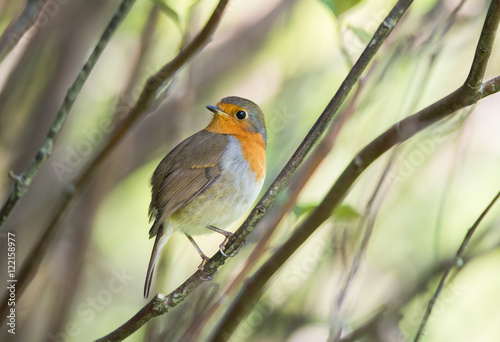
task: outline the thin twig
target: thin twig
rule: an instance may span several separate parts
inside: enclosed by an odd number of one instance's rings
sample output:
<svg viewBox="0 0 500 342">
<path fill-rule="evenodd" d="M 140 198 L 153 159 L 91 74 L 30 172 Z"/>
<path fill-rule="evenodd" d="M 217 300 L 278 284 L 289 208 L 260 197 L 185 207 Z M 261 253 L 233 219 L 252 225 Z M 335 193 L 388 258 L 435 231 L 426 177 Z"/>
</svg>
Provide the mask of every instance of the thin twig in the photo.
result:
<svg viewBox="0 0 500 342">
<path fill-rule="evenodd" d="M 0 38 L 0 63 L 12 50 L 16 46 L 27 31 L 35 25 L 40 15 L 47 0 L 28 0 L 25 7 L 18 17 L 12 21 L 2 34 Z"/>
<path fill-rule="evenodd" d="M 414 340 L 414 342 L 418 342 L 423 334 L 426 324 L 436 302 L 443 288 L 447 278 L 453 267 L 461 262 L 464 253 L 473 235 L 484 218 L 489 211 L 500 197 L 500 193 L 499 191 L 490 203 L 484 210 L 473 225 L 467 232 L 454 258 L 452 263 L 448 266 L 444 272 L 433 296 L 430 300 Z"/>
<path fill-rule="evenodd" d="M 81 193 L 92 179 L 103 162 L 122 139 L 136 121 L 149 109 L 149 105 L 153 102 L 157 90 L 161 88 L 163 84 L 172 78 L 181 67 L 185 65 L 200 49 L 206 45 L 219 23 L 228 0 L 221 0 L 205 26 L 189 45 L 178 54 L 172 61 L 167 64 L 157 73 L 148 79 L 139 98 L 122 123 L 112 132 L 111 136 L 100 152 L 96 154 L 89 164 L 77 177 L 74 182 L 67 185 L 66 190 L 48 224 L 44 229 L 41 237 L 33 249 L 28 255 L 19 272 L 16 293 L 19 299 L 37 269 L 58 231 L 59 223 L 77 195 Z M 8 309 L 6 296 L 2 303 L 2 313 Z"/>
<path fill-rule="evenodd" d="M 249 311 L 261 294 L 264 286 L 271 277 L 318 227 L 329 218 L 334 209 L 338 206 L 360 174 L 374 161 L 391 148 L 397 144 L 405 141 L 424 129 L 457 111 L 457 110 L 475 103 L 484 96 L 481 84 L 477 87 L 470 87 L 483 78 L 486 65 L 481 66 L 473 66 L 465 84 L 454 92 L 417 113 L 398 122 L 374 140 L 359 152 L 339 177 L 325 197 L 312 213 L 304 220 L 285 243 L 275 251 L 271 258 L 266 261 L 247 282 L 233 302 L 210 341 L 216 341 L 230 336 L 238 324 Z M 500 15 L 499 0 L 494 0 L 488 12 L 475 54 L 473 63 L 487 64 L 496 32 Z M 395 7 L 406 5 L 402 11 L 408 7 L 409 3 L 401 1 Z M 393 9 L 389 15 L 393 13 Z"/>
<path fill-rule="evenodd" d="M 391 298 L 392 305 L 387 305 L 383 315 L 377 315 L 375 319 L 369 319 L 349 334 L 341 338 L 341 342 L 350 342 L 358 340 L 364 335 L 372 331 L 388 317 L 400 316 L 400 312 L 406 305 L 420 294 L 428 291 L 428 284 L 436 275 L 441 274 L 450 266 L 457 265 L 454 260 L 455 256 L 431 265 L 431 269 L 420 273 L 425 273 L 417 283 L 413 286 L 411 290 L 408 290 L 397 298 Z M 468 248 L 466 253 L 462 256 L 462 266 L 456 269 L 455 275 L 466 268 L 464 267 L 473 260 L 498 251 L 500 247 L 500 241 L 497 241 L 496 243 L 484 250 L 479 251 L 475 254 L 471 252 L 471 248 Z M 475 234 L 476 238 L 475 243 L 477 245 L 481 243 L 477 238 L 484 239 L 486 235 L 480 236 Z"/>
<path fill-rule="evenodd" d="M 392 153 L 381 175 L 373 193 L 367 204 L 363 216 L 360 221 L 360 227 L 366 226 L 360 246 L 357 252 L 354 256 L 349 272 L 346 277 L 342 288 L 336 299 L 336 304 L 332 313 L 332 323 L 330 329 L 329 341 L 340 341 L 340 337 L 342 332 L 342 327 L 340 323 L 336 327 L 334 317 L 340 317 L 346 297 L 347 297 L 350 287 L 359 269 L 363 257 L 366 250 L 373 231 L 376 215 L 381 204 L 380 202 L 375 207 L 375 201 L 391 168 L 397 152 L 397 148 L 395 148 Z"/>
<path fill-rule="evenodd" d="M 453 154 L 453 159 L 450 166 L 447 171 L 448 173 L 444 187 L 440 196 L 437 212 L 437 216 L 434 231 L 434 255 L 437 261 L 439 254 L 439 248 L 441 228 L 443 223 L 444 215 L 447 203 L 452 186 L 455 180 L 455 176 L 460 157 L 463 157 L 463 153 L 460 153 L 459 148 L 460 137 L 461 138 L 464 131 L 464 126 L 462 123 L 461 128 L 456 140 L 455 148 Z M 466 109 L 466 118 L 474 111 L 475 107 L 476 106 L 471 106 Z"/>
<path fill-rule="evenodd" d="M 400 0 L 375 32 L 374 36 L 325 109 L 288 162 L 260 200 L 240 227 L 229 240 L 226 246 L 226 254 L 230 254 L 240 247 L 255 227 L 262 219 L 267 211 L 274 203 L 277 197 L 289 183 L 290 179 L 307 154 L 325 131 L 336 113 L 375 54 L 411 3 L 413 0 Z M 139 328 L 154 317 L 164 314 L 184 300 L 187 296 L 203 283 L 207 276 L 214 275 L 227 258 L 218 251 L 206 264 L 203 271 L 197 271 L 175 290 L 168 295 L 158 294 L 144 307 L 117 330 L 97 341 L 105 341 L 115 338 L 123 338 Z M 133 326 L 133 331 L 124 335 Z"/>
<path fill-rule="evenodd" d="M 375 314 L 364 322 L 361 326 L 347 335 L 339 339 L 339 341 L 344 342 L 349 342 L 358 341 L 361 337 L 367 333 L 372 330 L 376 323 L 378 323 L 384 316 L 387 310 L 387 307 L 383 307 L 378 310 L 376 314 Z"/>
<path fill-rule="evenodd" d="M 25 172 L 17 176 L 12 186 L 11 191 L 7 200 L 0 211 L 0 228 L 27 191 L 31 183 L 46 160 L 52 153 L 55 142 L 78 95 L 95 65 L 112 36 L 131 8 L 136 0 L 123 0 L 121 4 L 104 31 L 95 48 L 82 69 L 69 89 L 43 144 Z"/>
</svg>

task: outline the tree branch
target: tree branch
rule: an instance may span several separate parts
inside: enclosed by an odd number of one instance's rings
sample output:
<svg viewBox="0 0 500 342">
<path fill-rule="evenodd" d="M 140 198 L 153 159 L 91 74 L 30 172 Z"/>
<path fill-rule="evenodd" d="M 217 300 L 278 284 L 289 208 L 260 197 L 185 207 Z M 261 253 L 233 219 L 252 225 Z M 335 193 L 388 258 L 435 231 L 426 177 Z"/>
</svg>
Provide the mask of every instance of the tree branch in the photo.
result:
<svg viewBox="0 0 500 342">
<path fill-rule="evenodd" d="M 481 94 L 482 98 L 486 97 L 500 91 L 500 76 L 498 76 L 494 78 L 487 81 L 483 83 L 483 90 Z"/>
<path fill-rule="evenodd" d="M 135 0 L 123 0 L 120 6 L 113 16 L 89 58 L 68 91 L 61 107 L 51 127 L 43 144 L 25 172 L 20 175 L 9 174 L 14 181 L 9 196 L 2 208 L 0 212 L 0 228 L 27 191 L 32 181 L 38 172 L 52 152 L 54 144 L 79 93 L 106 46 L 114 33 L 129 11 Z"/>
<path fill-rule="evenodd" d="M 473 225 L 467 232 L 453 260 L 453 262 L 448 265 L 444 272 L 433 296 L 430 300 L 414 340 L 414 342 L 418 342 L 423 334 L 424 329 L 436 302 L 443 288 L 447 278 L 450 273 L 452 269 L 455 265 L 459 264 L 470 241 L 473 235 L 484 218 L 489 211 L 500 197 L 500 193 L 499 191 L 490 203 L 484 210 Z"/>
<path fill-rule="evenodd" d="M 102 163 L 139 118 L 148 110 L 157 92 L 163 84 L 172 78 L 179 69 L 183 66 L 202 48 L 206 45 L 219 23 L 228 0 L 221 0 L 203 29 L 199 33 L 175 58 L 147 80 L 139 98 L 122 123 L 112 133 L 109 139 L 102 149 L 98 152 L 83 171 L 78 175 L 74 181 L 67 185 L 66 190 L 48 224 L 44 229 L 41 237 L 23 264 L 19 273 L 16 292 L 17 298 L 21 296 L 38 267 L 55 236 L 59 232 L 58 225 L 72 202 L 82 191 L 92 179 Z M 3 298 L 0 313 L 7 311 L 7 297 Z"/>
<path fill-rule="evenodd" d="M 488 10 L 475 53 L 471 68 L 468 76 L 464 83 L 465 90 L 473 94 L 481 94 L 481 88 L 488 60 L 491 54 L 492 47 L 494 42 L 500 18 L 500 0 L 491 0 Z"/>
<path fill-rule="evenodd" d="M 373 57 L 394 27 L 412 2 L 412 0 L 400 0 L 395 6 L 377 30 L 369 44 L 363 52 L 330 102 L 286 165 L 240 227 L 229 240 L 226 246 L 226 254 L 230 254 L 239 248 L 275 201 L 278 195 L 289 183 L 291 177 L 311 149 L 325 131 L 336 113 Z M 214 275 L 219 267 L 223 265 L 227 258 L 218 251 L 206 264 L 203 272 L 198 270 L 180 286 L 168 295 L 158 294 L 142 309 L 115 331 L 97 341 L 112 341 L 119 340 L 125 331 L 134 332 L 151 319 L 156 316 L 162 315 L 181 302 L 192 292 L 204 282 L 205 277 Z"/>
<path fill-rule="evenodd" d="M 462 108 L 475 103 L 484 95 L 480 93 L 483 85 L 471 89 L 470 85 L 483 77 L 486 66 L 473 66 L 466 82 L 463 86 L 447 96 L 417 113 L 398 122 L 374 140 L 359 152 L 342 173 L 322 201 L 316 208 L 295 231 L 289 239 L 275 251 L 271 258 L 264 263 L 247 282 L 233 302 L 214 334 L 211 341 L 216 341 L 230 336 L 238 324 L 253 306 L 260 296 L 266 283 L 287 260 L 318 227 L 329 218 L 334 209 L 338 206 L 360 174 L 374 161 L 391 148 L 397 144 L 405 141 L 424 129 Z M 474 58 L 474 63 L 486 64 L 489 56 L 498 24 L 500 13 L 498 9 L 499 0 L 493 0 L 487 15 Z"/>
<path fill-rule="evenodd" d="M 28 0 L 25 7 L 18 17 L 12 21 L 2 34 L 0 38 L 0 63 L 12 50 L 16 46 L 27 31 L 35 25 L 40 15 L 47 0 Z"/>
</svg>

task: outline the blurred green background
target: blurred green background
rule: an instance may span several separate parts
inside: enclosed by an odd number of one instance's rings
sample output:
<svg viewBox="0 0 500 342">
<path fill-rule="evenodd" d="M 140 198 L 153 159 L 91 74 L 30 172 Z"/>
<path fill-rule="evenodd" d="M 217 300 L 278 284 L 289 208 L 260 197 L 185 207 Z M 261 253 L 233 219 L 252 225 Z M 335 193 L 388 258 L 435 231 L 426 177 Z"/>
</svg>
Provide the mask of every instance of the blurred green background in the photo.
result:
<svg viewBox="0 0 500 342">
<path fill-rule="evenodd" d="M 179 142 L 208 124 L 212 114 L 204 107 L 232 94 L 258 102 L 267 117 L 268 139 L 266 187 L 274 179 L 324 109 L 375 30 L 395 3 L 379 0 L 323 2 L 318 0 L 252 1 L 231 0 L 213 40 L 175 78 L 165 101 L 132 129 L 64 220 L 63 228 L 25 294 L 18 300 L 17 335 L 8 335 L 5 324 L 0 331 L 2 341 L 88 341 L 104 336 L 126 321 L 146 303 L 141 294 L 152 244 L 148 237 L 147 209 L 150 199 L 149 177 L 162 157 Z M 383 306 L 398 308 L 360 341 L 411 341 L 441 274 L 435 268 L 454 255 L 466 232 L 500 188 L 499 95 L 493 95 L 443 121 L 401 145 L 376 202 L 376 219 L 372 236 L 341 312 L 333 316 L 336 301 L 362 235 L 360 219 L 390 157 L 388 153 L 370 167 L 354 185 L 341 210 L 322 226 L 273 278 L 259 304 L 235 333 L 231 341 L 327 341 L 331 322 L 343 325 L 345 333 L 355 329 Z M 427 106 L 459 87 L 468 73 L 489 1 L 465 1 L 448 30 L 449 17 L 460 1 L 416 1 L 377 54 L 356 99 L 347 99 L 356 110 L 343 127 L 333 148 L 303 190 L 294 211 L 286 215 L 274 235 L 266 258 L 284 241 L 309 208 L 319 202 L 340 173 L 360 149 L 395 122 Z M 218 2 L 210 1 L 139 0 L 135 5 L 105 50 L 75 104 L 50 157 L 4 228 L 16 234 L 18 265 L 24 260 L 46 223 L 66 185 L 77 175 L 136 99 L 146 79 L 177 54 L 181 46 L 199 31 Z M 0 66 L 0 192 L 5 199 L 10 188 L 9 171 L 23 172 L 42 143 L 66 93 L 120 2 L 116 1 L 51 1 L 43 13 L 47 20 L 37 22 Z M 427 325 L 424 341 L 496 341 L 500 335 L 499 208 L 494 208 L 483 222 L 468 251 L 464 267 L 445 288 Z M 258 228 L 237 257 L 228 261 L 212 282 L 207 282 L 183 304 L 134 333 L 127 341 L 160 340 L 177 341 L 207 303 L 235 276 L 262 234 Z M 165 249 L 152 291 L 170 293 L 195 271 L 200 258 L 184 236 L 175 233 Z M 24 7 L 25 2 L 0 0 L 0 28 L 2 32 Z M 222 237 L 213 234 L 195 239 L 209 256 L 217 251 Z M 487 79 L 500 75 L 500 44 L 498 38 L 486 72 Z M 230 296 L 202 332 L 202 340 L 207 337 L 231 301 Z M 6 261 L 0 264 L 0 279 L 5 285 Z"/>
</svg>

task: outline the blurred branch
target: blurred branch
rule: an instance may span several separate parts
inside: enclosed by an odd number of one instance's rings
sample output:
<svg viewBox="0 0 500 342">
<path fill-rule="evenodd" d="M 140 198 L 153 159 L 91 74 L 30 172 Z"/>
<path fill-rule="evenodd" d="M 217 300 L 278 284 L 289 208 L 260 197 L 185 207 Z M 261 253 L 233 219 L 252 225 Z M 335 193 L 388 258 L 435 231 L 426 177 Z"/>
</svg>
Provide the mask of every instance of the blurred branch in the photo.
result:
<svg viewBox="0 0 500 342">
<path fill-rule="evenodd" d="M 221 0 L 205 26 L 187 47 L 182 50 L 175 58 L 147 80 L 137 102 L 131 109 L 121 125 L 116 127 L 108 141 L 78 176 L 74 181 L 67 185 L 66 190 L 49 223 L 44 229 L 41 237 L 27 258 L 18 274 L 17 291 L 17 299 L 21 296 L 28 284 L 30 279 L 36 271 L 51 243 L 58 232 L 57 226 L 77 194 L 81 193 L 93 177 L 103 162 L 122 139 L 136 121 L 147 112 L 155 97 L 156 93 L 166 81 L 170 80 L 176 73 L 185 64 L 202 48 L 207 44 L 220 21 L 228 0 Z M 7 296 L 2 301 L 2 312 L 7 309 Z"/>
<path fill-rule="evenodd" d="M 428 290 L 428 283 L 437 275 L 442 273 L 447 269 L 456 265 L 455 256 L 440 261 L 431 265 L 430 269 L 419 273 L 425 273 L 416 283 L 412 288 L 396 298 L 391 298 L 392 305 L 388 305 L 380 310 L 383 315 L 378 314 L 371 318 L 369 318 L 353 331 L 340 339 L 341 342 L 350 342 L 359 340 L 360 337 L 368 333 L 376 331 L 378 326 L 382 324 L 384 319 L 393 316 L 402 317 L 398 314 L 408 303 L 416 298 L 420 294 Z M 500 247 L 500 241 L 496 241 L 494 244 L 485 249 L 475 252 L 471 252 L 471 248 L 467 248 L 467 253 L 463 254 L 461 258 L 461 262 L 455 270 L 454 276 L 464 269 L 467 264 L 474 260 L 485 256 L 491 253 L 497 252 Z M 487 238 L 485 234 L 490 230 L 485 228 L 483 235 L 475 234 L 476 238 L 470 245 L 478 245 Z M 495 227 L 493 223 L 490 228 Z M 406 285 L 404 289 L 409 288 Z"/>
<path fill-rule="evenodd" d="M 342 288 L 336 299 L 335 306 L 332 312 L 332 317 L 330 327 L 330 335 L 327 341 L 340 341 L 343 328 L 340 319 L 342 312 L 344 303 L 350 289 L 352 283 L 360 267 L 362 259 L 367 248 L 372 234 L 378 209 L 380 208 L 381 202 L 375 204 L 375 201 L 381 190 L 384 182 L 392 166 L 397 151 L 396 147 L 391 155 L 381 175 L 373 193 L 367 204 L 363 216 L 360 221 L 360 227 L 366 226 L 360 246 L 357 252 L 354 256 L 352 263 Z M 336 317 L 340 318 L 338 322 L 336 322 Z"/>
<path fill-rule="evenodd" d="M 481 222 L 486 215 L 500 197 L 500 191 L 497 194 L 487 207 L 486 207 L 474 224 L 467 232 L 453 260 L 445 270 L 433 296 L 429 302 L 427 308 L 415 337 L 414 342 L 418 342 L 422 335 L 429 317 L 433 309 L 434 305 L 438 298 L 441 292 L 444 287 L 444 284 L 449 274 L 454 266 L 460 264 L 464 253 L 473 235 Z"/>
<path fill-rule="evenodd" d="M 142 65 L 150 49 L 153 42 L 153 38 L 158 19 L 159 10 L 158 6 L 154 3 L 146 19 L 139 43 L 140 44 L 137 55 L 132 58 L 131 69 L 132 70 L 129 74 L 126 84 L 119 98 L 116 108 L 126 108 L 127 99 L 132 96 L 134 88 L 138 81 Z M 121 119 L 119 110 L 115 110 L 113 121 L 115 123 Z"/>
<path fill-rule="evenodd" d="M 431 269 L 427 270 L 425 275 L 413 286 L 411 290 L 400 296 L 391 300 L 396 304 L 383 306 L 376 314 L 361 324 L 354 330 L 340 339 L 341 342 L 350 342 L 357 341 L 364 335 L 371 333 L 372 338 L 377 331 L 377 327 L 382 324 L 384 319 L 393 316 L 402 317 L 398 314 L 402 309 L 406 305 L 418 295 L 423 292 L 427 291 L 427 287 L 432 278 L 449 268 L 457 264 L 455 261 L 455 257 L 452 258 L 448 258 L 432 265 Z M 490 247 L 475 254 L 467 255 L 463 255 L 461 259 L 463 263 L 456 271 L 455 275 L 473 260 L 477 258 L 483 257 L 488 254 L 497 252 L 500 247 L 500 241 L 499 241 Z M 470 254 L 470 247 L 468 251 Z"/>
<path fill-rule="evenodd" d="M 60 259 L 56 278 L 55 287 L 59 289 L 50 309 L 50 321 L 46 324 L 47 328 L 44 337 L 53 332 L 64 331 L 65 326 L 68 322 L 69 313 L 74 305 L 74 297 L 78 294 L 76 290 L 81 283 L 84 260 L 92 232 L 91 225 L 100 206 L 105 193 L 115 185 L 106 174 L 116 174 L 117 166 L 108 164 L 108 167 L 101 171 L 99 179 L 87 190 L 78 203 L 78 209 L 73 211 L 69 219 L 74 222 L 65 232 L 65 243 L 72 244 L 73 248 L 64 249 L 55 259 Z M 152 46 L 152 38 L 157 27 L 158 19 L 158 7 L 153 5 L 143 25 L 138 51 L 136 55 L 130 58 L 131 62 L 131 67 L 125 71 L 127 80 L 116 106 L 121 109 L 125 102 L 125 98 L 131 94 L 135 86 L 142 67 Z M 117 110 L 113 119 L 114 122 L 119 120 L 119 111 Z M 111 163 L 118 163 L 114 159 Z M 64 280 L 64 285 L 62 284 L 61 280 Z M 44 287 L 41 291 L 45 291 Z"/>
<path fill-rule="evenodd" d="M 18 43 L 27 31 L 35 25 L 47 0 L 28 0 L 25 7 L 18 17 L 12 21 L 2 34 L 0 37 L 0 64 Z"/>
<path fill-rule="evenodd" d="M 472 67 L 464 85 L 452 93 L 415 114 L 400 121 L 379 136 L 359 152 L 342 173 L 322 201 L 315 209 L 299 226 L 292 235 L 255 273 L 245 284 L 227 312 L 212 338 L 212 341 L 220 340 L 231 335 L 238 324 L 253 306 L 260 296 L 266 283 L 287 260 L 318 227 L 329 218 L 334 209 L 338 206 L 360 174 L 373 162 L 392 147 L 410 138 L 424 129 L 450 115 L 459 109 L 463 108 L 475 103 L 484 96 L 483 88 L 481 83 L 493 43 L 500 16 L 499 0 L 493 0 L 488 11 L 475 54 Z M 400 1 L 388 16 L 394 15 L 395 9 L 399 7 L 400 16 L 404 11 L 402 5 L 405 1 Z M 384 23 L 391 22 L 385 18 Z M 494 89 L 500 92 L 500 87 Z M 368 46 L 372 45 L 373 39 Z"/>
<path fill-rule="evenodd" d="M 51 127 L 43 144 L 25 172 L 20 175 L 14 175 L 13 171 L 8 174 L 14 180 L 9 197 L 0 211 L 0 227 L 1 227 L 25 193 L 40 169 L 52 152 L 54 144 L 73 105 L 79 93 L 106 46 L 114 33 L 127 14 L 135 0 L 123 0 L 120 6 L 109 23 L 92 53 L 72 85 L 69 89 L 61 107 Z"/>
<path fill-rule="evenodd" d="M 400 0 L 394 7 L 375 33 L 372 39 L 327 106 L 291 158 L 243 223 L 229 240 L 226 246 L 226 254 L 231 254 L 242 245 L 248 236 L 262 219 L 267 211 L 274 203 L 277 197 L 289 183 L 291 177 L 304 160 L 307 154 L 325 131 L 353 87 L 373 57 L 413 0 Z M 184 300 L 187 296 L 203 283 L 207 276 L 213 276 L 224 263 L 227 258 L 218 251 L 206 264 L 203 271 L 199 270 L 192 275 L 181 285 L 167 296 L 161 293 L 156 296 L 128 321 L 116 330 L 97 341 L 116 341 L 128 336 L 154 317 L 164 314 Z"/>
<path fill-rule="evenodd" d="M 361 337 L 370 332 L 373 328 L 384 316 L 387 310 L 387 307 L 381 307 L 377 312 L 377 313 L 368 319 L 358 328 L 347 335 L 339 339 L 339 341 L 344 342 L 350 342 L 359 341 Z"/>
</svg>

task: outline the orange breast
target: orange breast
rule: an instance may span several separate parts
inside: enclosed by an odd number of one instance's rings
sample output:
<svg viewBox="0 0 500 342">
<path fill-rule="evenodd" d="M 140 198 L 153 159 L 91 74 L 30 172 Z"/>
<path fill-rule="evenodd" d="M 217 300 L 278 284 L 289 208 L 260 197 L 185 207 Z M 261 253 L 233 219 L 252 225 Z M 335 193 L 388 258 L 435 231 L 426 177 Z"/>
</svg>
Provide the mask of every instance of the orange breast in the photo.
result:
<svg viewBox="0 0 500 342">
<path fill-rule="evenodd" d="M 244 122 L 234 121 L 232 117 L 216 115 L 210 124 L 206 128 L 206 130 L 215 133 L 232 135 L 240 142 L 243 156 L 248 163 L 251 169 L 256 175 L 256 181 L 260 181 L 265 177 L 266 163 L 265 143 L 260 133 L 248 131 L 247 123 Z"/>
<path fill-rule="evenodd" d="M 256 175 L 255 181 L 261 181 L 265 177 L 266 163 L 265 145 L 261 135 L 257 133 L 253 133 L 251 136 L 250 134 L 244 135 L 239 135 L 235 136 L 239 141 L 242 147 L 242 152 L 243 156 L 247 161 L 251 169 Z"/>
</svg>

